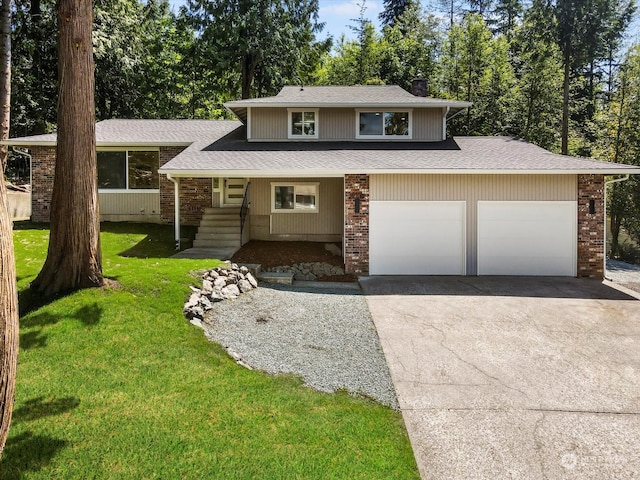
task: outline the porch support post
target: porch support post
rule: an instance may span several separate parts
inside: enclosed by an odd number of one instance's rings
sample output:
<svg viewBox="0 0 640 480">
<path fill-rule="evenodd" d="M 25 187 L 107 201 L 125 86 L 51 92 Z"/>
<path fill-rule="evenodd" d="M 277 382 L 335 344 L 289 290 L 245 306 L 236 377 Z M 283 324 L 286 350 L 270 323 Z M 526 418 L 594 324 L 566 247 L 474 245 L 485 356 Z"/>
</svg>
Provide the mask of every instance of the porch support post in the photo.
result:
<svg viewBox="0 0 640 480">
<path fill-rule="evenodd" d="M 167 179 L 171 181 L 174 185 L 174 228 L 175 250 L 178 251 L 180 250 L 180 206 L 179 183 L 179 178 L 173 178 L 171 174 L 167 174 Z"/>
</svg>

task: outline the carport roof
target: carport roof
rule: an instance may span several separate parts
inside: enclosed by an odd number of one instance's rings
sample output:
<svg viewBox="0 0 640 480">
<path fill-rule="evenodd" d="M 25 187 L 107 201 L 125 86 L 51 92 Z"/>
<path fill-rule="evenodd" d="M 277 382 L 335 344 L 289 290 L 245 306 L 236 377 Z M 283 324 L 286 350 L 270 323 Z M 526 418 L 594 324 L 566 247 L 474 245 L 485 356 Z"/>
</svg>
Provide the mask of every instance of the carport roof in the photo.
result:
<svg viewBox="0 0 640 480">
<path fill-rule="evenodd" d="M 640 167 L 555 154 L 525 141 L 507 137 L 457 137 L 440 142 L 335 142 L 247 142 L 244 127 L 237 121 L 185 120 L 106 120 L 96 124 L 97 146 L 143 147 L 184 146 L 185 150 L 160 168 L 160 172 L 178 177 L 199 176 L 232 176 L 255 177 L 278 176 L 341 176 L 345 174 L 423 173 L 472 174 L 640 174 Z M 0 143 L 15 146 L 55 146 L 56 134 L 11 139 Z"/>
</svg>

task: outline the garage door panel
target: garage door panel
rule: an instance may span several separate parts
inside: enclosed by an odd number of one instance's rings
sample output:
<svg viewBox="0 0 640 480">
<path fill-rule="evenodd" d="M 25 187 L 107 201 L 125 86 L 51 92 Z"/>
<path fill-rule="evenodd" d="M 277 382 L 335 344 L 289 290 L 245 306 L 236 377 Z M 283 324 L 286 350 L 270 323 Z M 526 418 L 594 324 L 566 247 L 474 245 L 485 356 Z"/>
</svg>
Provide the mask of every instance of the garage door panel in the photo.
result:
<svg viewBox="0 0 640 480">
<path fill-rule="evenodd" d="M 480 201 L 478 205 L 478 275 L 529 275 L 576 276 L 577 223 L 577 203 L 568 201 L 530 202 L 502 202 Z"/>
<path fill-rule="evenodd" d="M 392 274 L 460 275 L 465 273 L 465 227 L 466 215 L 464 202 L 381 201 L 372 201 L 370 205 L 370 273 L 379 275 Z"/>
</svg>

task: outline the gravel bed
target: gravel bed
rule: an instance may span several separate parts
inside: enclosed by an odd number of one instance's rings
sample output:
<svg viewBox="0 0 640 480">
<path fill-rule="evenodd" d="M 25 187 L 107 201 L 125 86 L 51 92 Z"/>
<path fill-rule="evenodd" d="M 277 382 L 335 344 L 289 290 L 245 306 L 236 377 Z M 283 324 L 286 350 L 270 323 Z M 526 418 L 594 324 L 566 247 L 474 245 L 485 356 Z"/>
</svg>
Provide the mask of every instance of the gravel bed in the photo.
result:
<svg viewBox="0 0 640 480">
<path fill-rule="evenodd" d="M 261 284 L 259 288 L 234 299 L 218 302 L 205 318 L 203 325 L 207 338 L 222 345 L 240 363 L 271 374 L 290 373 L 300 375 L 304 380 L 305 385 L 324 392 L 333 392 L 344 388 L 352 394 L 370 397 L 397 410 L 398 404 L 381 346 L 364 298 L 359 291 L 336 288 L 315 288 L 269 284 Z"/>
</svg>

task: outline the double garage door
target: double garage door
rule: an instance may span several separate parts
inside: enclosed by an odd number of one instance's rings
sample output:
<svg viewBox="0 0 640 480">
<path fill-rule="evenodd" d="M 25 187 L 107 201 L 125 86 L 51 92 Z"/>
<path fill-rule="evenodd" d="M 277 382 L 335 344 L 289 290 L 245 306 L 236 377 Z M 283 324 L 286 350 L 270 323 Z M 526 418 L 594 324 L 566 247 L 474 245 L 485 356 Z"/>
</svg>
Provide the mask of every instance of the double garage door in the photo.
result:
<svg viewBox="0 0 640 480">
<path fill-rule="evenodd" d="M 577 222 L 577 202 L 567 201 L 477 201 L 476 220 L 471 222 L 472 231 L 468 231 L 468 206 L 466 201 L 372 201 L 370 205 L 370 274 L 375 275 L 464 275 L 468 274 L 489 275 L 531 275 L 576 276 Z"/>
</svg>

